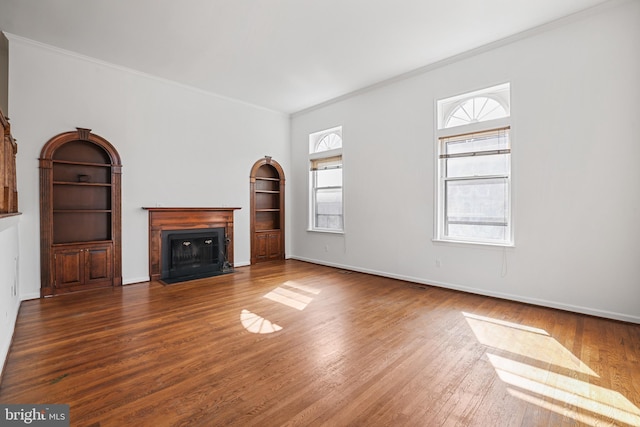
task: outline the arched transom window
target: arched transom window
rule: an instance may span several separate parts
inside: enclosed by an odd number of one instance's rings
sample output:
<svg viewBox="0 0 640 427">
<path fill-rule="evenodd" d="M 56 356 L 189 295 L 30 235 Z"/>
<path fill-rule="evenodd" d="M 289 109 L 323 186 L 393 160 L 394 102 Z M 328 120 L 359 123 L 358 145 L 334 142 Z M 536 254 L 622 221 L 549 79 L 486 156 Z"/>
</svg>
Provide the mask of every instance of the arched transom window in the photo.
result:
<svg viewBox="0 0 640 427">
<path fill-rule="evenodd" d="M 320 139 L 316 143 L 314 152 L 316 153 L 335 149 L 342 148 L 342 139 L 340 135 L 336 132 L 332 132 L 325 135 Z"/>
<path fill-rule="evenodd" d="M 501 118 L 509 116 L 506 109 L 497 99 L 485 96 L 478 96 L 470 99 L 463 100 L 456 106 L 452 110 L 449 114 L 445 122 L 445 128 L 463 125 Z"/>
</svg>

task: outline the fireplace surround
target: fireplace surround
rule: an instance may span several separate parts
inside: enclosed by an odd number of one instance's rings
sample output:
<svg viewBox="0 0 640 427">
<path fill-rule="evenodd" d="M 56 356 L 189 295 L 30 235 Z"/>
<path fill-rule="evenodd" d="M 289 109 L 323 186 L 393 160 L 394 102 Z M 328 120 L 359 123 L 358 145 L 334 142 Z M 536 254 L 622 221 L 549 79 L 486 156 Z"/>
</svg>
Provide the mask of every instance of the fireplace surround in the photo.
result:
<svg viewBox="0 0 640 427">
<path fill-rule="evenodd" d="M 188 241 L 183 250 L 176 253 L 176 264 L 182 264 L 182 260 L 186 263 L 187 258 L 191 257 L 193 262 L 197 266 L 185 267 L 194 276 L 205 277 L 219 273 L 212 272 L 208 273 L 204 270 L 233 268 L 233 212 L 241 208 L 219 207 L 190 207 L 186 208 L 172 207 L 145 207 L 149 216 L 149 274 L 151 280 L 159 280 L 167 282 L 173 281 L 171 276 L 176 272 L 170 273 L 172 261 L 163 254 L 166 245 L 171 245 L 169 236 L 174 235 L 178 247 Z M 214 231 L 217 235 L 217 242 L 205 243 Z M 204 247 L 203 252 L 198 250 L 196 254 L 192 247 L 195 243 Z M 218 246 L 215 250 L 218 259 L 214 261 L 214 257 L 211 253 L 213 246 Z M 212 265 L 203 266 L 203 262 Z"/>
<path fill-rule="evenodd" d="M 166 282 L 183 281 L 212 276 L 224 273 L 231 269 L 226 267 L 226 241 L 224 228 L 208 228 L 204 229 L 182 230 L 162 230 L 162 265 L 161 280 Z"/>
</svg>

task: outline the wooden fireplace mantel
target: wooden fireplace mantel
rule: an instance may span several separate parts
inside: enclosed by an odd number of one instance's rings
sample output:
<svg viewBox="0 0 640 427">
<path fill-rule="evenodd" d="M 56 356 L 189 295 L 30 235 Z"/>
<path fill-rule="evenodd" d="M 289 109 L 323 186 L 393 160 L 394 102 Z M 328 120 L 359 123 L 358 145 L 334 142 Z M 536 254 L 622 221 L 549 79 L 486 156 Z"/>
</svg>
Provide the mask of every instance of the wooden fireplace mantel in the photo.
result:
<svg viewBox="0 0 640 427">
<path fill-rule="evenodd" d="M 229 243 L 227 247 L 228 261 L 233 267 L 233 226 L 234 222 L 233 215 L 234 211 L 242 208 L 236 207 L 143 207 L 149 214 L 149 272 L 151 280 L 160 280 L 162 271 L 161 258 L 162 250 L 162 232 L 166 230 L 184 230 L 206 228 L 225 228 L 225 236 Z"/>
</svg>

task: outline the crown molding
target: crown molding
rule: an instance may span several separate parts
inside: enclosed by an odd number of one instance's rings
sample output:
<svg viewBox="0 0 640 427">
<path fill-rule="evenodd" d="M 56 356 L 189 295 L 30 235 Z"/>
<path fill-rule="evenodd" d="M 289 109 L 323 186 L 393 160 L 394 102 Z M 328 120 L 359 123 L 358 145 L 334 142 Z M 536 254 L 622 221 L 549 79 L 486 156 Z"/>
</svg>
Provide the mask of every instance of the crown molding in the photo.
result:
<svg viewBox="0 0 640 427">
<path fill-rule="evenodd" d="M 173 80 L 161 77 L 145 72 L 112 63 L 89 56 L 30 39 L 3 31 L 2 32 L 10 42 L 20 43 L 31 46 L 63 56 L 69 57 L 119 71 L 159 82 L 160 83 L 173 86 L 189 91 L 217 98 L 221 100 L 238 104 L 265 111 L 286 117 L 290 116 L 286 113 L 271 109 L 234 98 L 222 95 Z"/>
<path fill-rule="evenodd" d="M 304 109 L 291 113 L 292 119 L 360 95 L 406 80 L 422 75 L 435 70 L 508 45 L 555 29 L 597 14 L 616 7 L 626 3 L 631 3 L 638 0 L 610 0 L 538 26 L 452 56 L 442 59 L 418 68 L 375 83 Z"/>
</svg>

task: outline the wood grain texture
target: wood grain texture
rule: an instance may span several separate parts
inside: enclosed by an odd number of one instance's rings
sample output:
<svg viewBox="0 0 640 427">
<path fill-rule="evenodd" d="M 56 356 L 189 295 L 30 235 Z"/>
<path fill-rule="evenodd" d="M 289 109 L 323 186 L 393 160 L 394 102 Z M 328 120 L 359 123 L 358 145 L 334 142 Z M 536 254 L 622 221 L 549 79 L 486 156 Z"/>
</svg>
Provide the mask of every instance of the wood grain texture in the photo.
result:
<svg viewBox="0 0 640 427">
<path fill-rule="evenodd" d="M 1 403 L 65 403 L 71 406 L 71 424 L 75 426 L 151 425 L 156 426 L 432 426 L 508 426 L 639 425 L 640 417 L 640 326 L 341 270 L 290 260 L 240 268 L 233 274 L 167 286 L 152 282 L 23 302 L 0 390 Z"/>
</svg>

